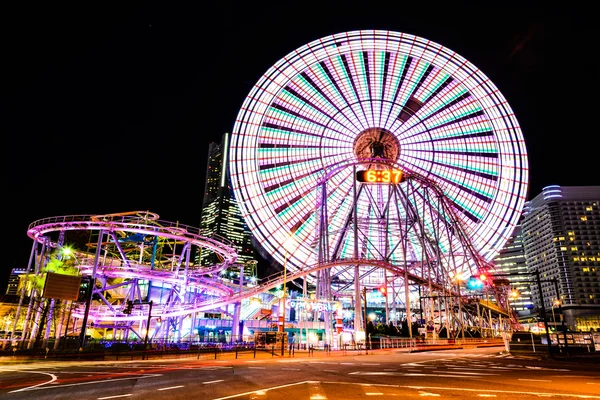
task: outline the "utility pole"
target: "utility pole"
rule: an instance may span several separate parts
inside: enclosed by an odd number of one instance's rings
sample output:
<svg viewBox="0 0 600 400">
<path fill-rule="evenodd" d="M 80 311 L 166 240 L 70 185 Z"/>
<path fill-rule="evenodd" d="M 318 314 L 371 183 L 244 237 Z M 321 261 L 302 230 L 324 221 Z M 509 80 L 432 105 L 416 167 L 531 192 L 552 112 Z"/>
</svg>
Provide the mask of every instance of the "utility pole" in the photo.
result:
<svg viewBox="0 0 600 400">
<path fill-rule="evenodd" d="M 149 335 L 149 331 L 152 314 L 153 301 L 151 299 L 149 303 L 149 308 L 147 321 L 145 337 L 144 342 L 144 348 L 148 347 L 147 346 Z"/>
<path fill-rule="evenodd" d="M 540 277 L 539 269 L 536 269 L 535 276 L 536 274 L 536 279 L 539 292 L 540 302 L 540 309 L 541 313 L 544 323 L 546 335 L 548 350 L 549 355 L 551 358 L 552 354 L 551 340 L 550 338 L 547 320 L 543 294 L 542 289 Z"/>
</svg>

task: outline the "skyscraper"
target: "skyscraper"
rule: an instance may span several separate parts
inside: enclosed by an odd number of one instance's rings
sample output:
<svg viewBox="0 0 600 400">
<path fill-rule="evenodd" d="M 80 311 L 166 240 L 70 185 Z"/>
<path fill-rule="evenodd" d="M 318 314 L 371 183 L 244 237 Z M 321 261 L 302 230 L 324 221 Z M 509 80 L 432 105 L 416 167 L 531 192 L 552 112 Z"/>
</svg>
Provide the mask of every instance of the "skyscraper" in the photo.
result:
<svg viewBox="0 0 600 400">
<path fill-rule="evenodd" d="M 547 313 L 555 311 L 559 300 L 565 317 L 565 322 L 571 329 L 586 331 L 591 328 L 600 329 L 600 186 L 580 187 L 562 187 L 557 185 L 545 187 L 541 193 L 525 204 L 522 232 L 528 271 L 532 274 L 539 270 L 541 285 L 541 293 L 535 280 L 531 285 L 533 300 L 537 305 L 542 298 Z"/>
<path fill-rule="evenodd" d="M 202 207 L 200 231 L 203 236 L 210 237 L 220 236 L 232 242 L 238 254 L 237 264 L 245 265 L 250 261 L 256 261 L 256 252 L 252 244 L 250 232 L 242 217 L 230 187 L 228 172 L 229 133 L 225 133 L 222 137 L 221 143 L 214 142 L 209 145 L 206 172 L 206 179 Z M 199 258 L 200 265 L 208 265 L 220 262 L 215 253 L 208 251 L 203 251 Z"/>
</svg>

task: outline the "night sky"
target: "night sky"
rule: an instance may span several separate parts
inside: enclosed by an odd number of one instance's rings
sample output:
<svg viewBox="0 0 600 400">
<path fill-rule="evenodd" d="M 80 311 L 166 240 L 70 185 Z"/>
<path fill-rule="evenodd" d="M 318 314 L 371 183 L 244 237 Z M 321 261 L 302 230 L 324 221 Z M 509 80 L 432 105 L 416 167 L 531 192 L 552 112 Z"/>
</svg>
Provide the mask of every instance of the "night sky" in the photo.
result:
<svg viewBox="0 0 600 400">
<path fill-rule="evenodd" d="M 1 108 L 3 131 L 3 261 L 0 270 L 0 293 L 4 292 L 10 268 L 26 267 L 32 242 L 26 235 L 28 225 L 39 218 L 79 214 L 99 214 L 141 210 L 156 212 L 164 220 L 199 226 L 208 145 L 233 129 L 234 120 L 248 92 L 265 71 L 292 50 L 321 37 L 350 30 L 373 29 L 392 30 L 422 36 L 457 52 L 482 70 L 502 92 L 517 115 L 526 141 L 530 165 L 530 199 L 546 185 L 599 185 L 597 154 L 592 140 L 597 136 L 595 103 L 597 34 L 588 21 L 591 10 L 566 1 L 557 8 L 549 2 L 494 2 L 497 7 L 483 6 L 488 2 L 364 2 L 360 8 L 345 2 L 248 2 L 241 6 L 226 2 L 213 3 L 210 7 L 125 1 L 116 6 L 101 4 L 70 5 L 18 3 L 0 8 L 2 53 Z"/>
</svg>

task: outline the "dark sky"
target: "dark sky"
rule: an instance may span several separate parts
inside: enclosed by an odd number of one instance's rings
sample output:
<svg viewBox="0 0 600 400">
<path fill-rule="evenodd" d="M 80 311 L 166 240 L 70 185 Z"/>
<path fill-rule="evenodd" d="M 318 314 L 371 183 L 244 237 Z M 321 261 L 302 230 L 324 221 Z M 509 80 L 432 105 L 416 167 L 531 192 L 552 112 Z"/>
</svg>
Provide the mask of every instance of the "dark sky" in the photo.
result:
<svg viewBox="0 0 600 400">
<path fill-rule="evenodd" d="M 496 84 L 514 110 L 522 128 L 529 153 L 530 169 L 530 199 L 546 185 L 598 185 L 598 153 L 592 139 L 598 134 L 592 120 L 598 112 L 595 105 L 598 65 L 594 59 L 599 43 L 586 19 L 593 12 L 575 2 L 562 2 L 559 9 L 550 2 L 494 2 L 495 7 L 485 6 L 488 2 L 365 2 L 359 7 L 348 2 L 248 2 L 241 6 L 228 2 L 213 2 L 210 7 L 126 1 L 113 5 L 82 3 L 86 5 L 14 2 L 0 7 L 2 56 L 1 103 L 3 150 L 4 255 L 0 272 L 0 288 L 3 292 L 10 268 L 27 266 L 31 242 L 26 233 L 28 225 L 37 219 L 54 216 L 148 210 L 158 213 L 163 220 L 198 226 L 208 144 L 233 128 L 234 121 L 245 96 L 264 72 L 286 54 L 311 41 L 330 34 L 359 29 L 386 29 L 422 36 L 454 50 L 476 65 Z"/>
</svg>

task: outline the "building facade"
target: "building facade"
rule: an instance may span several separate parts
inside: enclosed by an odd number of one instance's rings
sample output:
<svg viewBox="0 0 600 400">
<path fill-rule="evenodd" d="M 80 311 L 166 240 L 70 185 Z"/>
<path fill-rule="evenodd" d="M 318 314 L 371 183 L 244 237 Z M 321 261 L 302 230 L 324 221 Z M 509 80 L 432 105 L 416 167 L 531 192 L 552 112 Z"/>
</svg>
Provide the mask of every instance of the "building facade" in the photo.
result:
<svg viewBox="0 0 600 400">
<path fill-rule="evenodd" d="M 225 133 L 220 143 L 213 142 L 209 145 L 206 172 L 205 188 L 203 197 L 200 228 L 201 235 L 208 237 L 223 237 L 232 243 L 238 254 L 237 264 L 244 265 L 256 265 L 257 256 L 252 241 L 251 234 L 242 216 L 239 208 L 233 196 L 229 181 L 228 167 L 229 133 Z M 201 265 L 208 265 L 220 263 L 214 252 L 206 251 L 199 255 L 199 261 Z M 251 271 L 245 271 L 247 276 Z"/>
<path fill-rule="evenodd" d="M 585 331 L 600 329 L 600 186 L 583 187 L 579 186 L 566 187 L 556 186 L 548 186 L 537 196 L 525 204 L 523 220 L 521 226 L 528 271 L 533 278 L 531 285 L 532 297 L 535 304 L 541 307 L 542 301 L 548 319 L 562 311 L 565 323 L 570 330 Z M 539 283 L 537 278 L 539 272 Z"/>
<path fill-rule="evenodd" d="M 17 295 L 21 294 L 18 291 L 20 283 L 20 278 L 26 273 L 27 269 L 25 268 L 13 268 L 9 276 L 6 291 L 6 295 Z"/>
<path fill-rule="evenodd" d="M 511 309 L 517 313 L 519 320 L 525 322 L 533 316 L 533 311 L 534 307 L 531 296 L 530 279 L 528 275 L 521 225 L 515 227 L 511 237 L 498 255 L 493 261 L 496 266 L 499 274 L 504 274 L 510 285 L 511 291 L 511 295 L 509 299 Z"/>
</svg>

